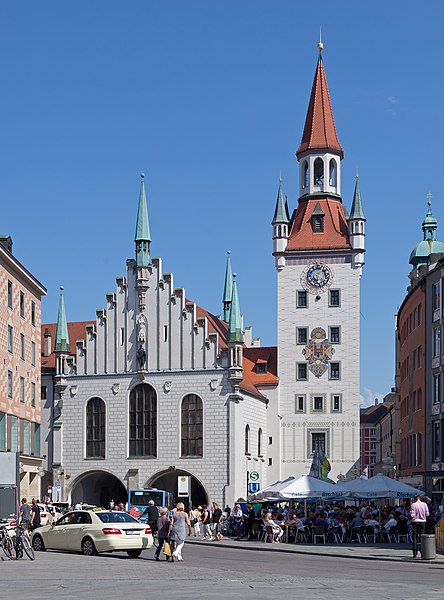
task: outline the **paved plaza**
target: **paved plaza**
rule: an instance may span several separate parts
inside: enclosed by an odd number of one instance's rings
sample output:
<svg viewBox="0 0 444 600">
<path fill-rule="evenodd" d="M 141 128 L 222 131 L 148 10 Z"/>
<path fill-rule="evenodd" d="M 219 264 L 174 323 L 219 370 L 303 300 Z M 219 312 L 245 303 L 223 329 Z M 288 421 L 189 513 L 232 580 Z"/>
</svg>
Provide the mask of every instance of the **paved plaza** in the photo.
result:
<svg viewBox="0 0 444 600">
<path fill-rule="evenodd" d="M 24 600 L 75 599 L 151 598 L 155 597 L 217 599 L 237 598 L 265 600 L 294 597 L 303 599 L 360 600 L 372 599 L 408 600 L 442 598 L 444 564 L 441 560 L 435 563 L 409 560 L 398 561 L 382 560 L 372 561 L 331 556 L 330 547 L 323 548 L 324 553 L 318 556 L 272 551 L 256 551 L 213 544 L 201 545 L 189 543 L 185 546 L 183 563 L 154 562 L 153 550 L 145 551 L 140 559 L 130 559 L 122 554 L 85 557 L 80 555 L 52 552 L 38 553 L 34 562 L 24 559 L 17 561 L 3 561 L 0 565 L 0 582 L 3 598 Z"/>
</svg>

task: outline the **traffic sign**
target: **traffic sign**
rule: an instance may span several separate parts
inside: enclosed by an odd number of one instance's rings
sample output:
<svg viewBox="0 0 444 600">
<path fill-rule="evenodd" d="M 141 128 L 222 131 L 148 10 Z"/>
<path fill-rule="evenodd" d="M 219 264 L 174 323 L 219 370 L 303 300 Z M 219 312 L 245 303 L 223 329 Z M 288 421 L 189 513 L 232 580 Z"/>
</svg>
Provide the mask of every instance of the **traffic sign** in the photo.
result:
<svg viewBox="0 0 444 600">
<path fill-rule="evenodd" d="M 249 481 L 252 482 L 257 482 L 260 480 L 260 476 L 259 472 L 255 471 L 251 471 L 250 473 L 249 471 Z"/>
<path fill-rule="evenodd" d="M 259 491 L 260 489 L 260 484 L 257 482 L 253 482 L 255 483 L 249 483 L 248 486 L 248 492 L 250 493 L 254 493 Z"/>
</svg>

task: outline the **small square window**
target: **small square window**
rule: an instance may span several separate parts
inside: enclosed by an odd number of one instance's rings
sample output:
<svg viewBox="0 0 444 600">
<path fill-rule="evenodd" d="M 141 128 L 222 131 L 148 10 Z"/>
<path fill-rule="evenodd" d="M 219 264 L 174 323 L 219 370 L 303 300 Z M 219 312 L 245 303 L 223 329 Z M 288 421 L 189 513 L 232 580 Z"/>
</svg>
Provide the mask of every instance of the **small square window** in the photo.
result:
<svg viewBox="0 0 444 600">
<path fill-rule="evenodd" d="M 297 344 L 307 344 L 308 330 L 306 327 L 301 327 L 303 328 L 298 327 L 297 330 Z"/>
<path fill-rule="evenodd" d="M 295 412 L 297 413 L 301 413 L 305 412 L 305 395 L 297 395 L 295 398 Z"/>
<path fill-rule="evenodd" d="M 330 377 L 328 377 L 332 380 L 339 380 L 340 378 L 340 363 L 336 362 L 331 362 L 330 365 Z"/>
<path fill-rule="evenodd" d="M 316 412 L 320 412 L 324 410 L 324 400 L 323 396 L 314 396 L 313 399 L 313 411 Z"/>
<path fill-rule="evenodd" d="M 331 396 L 331 411 L 334 412 L 342 412 L 342 398 L 340 394 L 336 394 Z"/>
<path fill-rule="evenodd" d="M 297 291 L 297 308 L 306 308 L 308 307 L 308 303 L 307 292 L 305 291 Z"/>
<path fill-rule="evenodd" d="M 324 228 L 324 224 L 323 217 L 324 216 L 318 215 L 312 217 L 312 228 L 313 232 L 323 232 Z"/>
<path fill-rule="evenodd" d="M 298 363 L 297 366 L 297 380 L 306 380 L 308 379 L 307 368 L 307 363 Z"/>
<path fill-rule="evenodd" d="M 256 373 L 261 374 L 266 374 L 267 372 L 267 363 L 257 363 L 256 366 Z"/>
<path fill-rule="evenodd" d="M 332 307 L 339 307 L 340 305 L 340 290 L 338 289 L 333 289 L 329 291 L 329 306 Z"/>
<path fill-rule="evenodd" d="M 8 281 L 8 307 L 12 309 L 13 307 L 13 284 L 9 279 Z"/>
<path fill-rule="evenodd" d="M 24 292 L 20 291 L 20 316 L 23 317 L 24 317 L 25 313 L 25 299 Z"/>
<path fill-rule="evenodd" d="M 329 328 L 330 332 L 330 343 L 335 344 L 339 344 L 340 342 L 340 327 L 338 326 L 333 326 Z"/>
</svg>

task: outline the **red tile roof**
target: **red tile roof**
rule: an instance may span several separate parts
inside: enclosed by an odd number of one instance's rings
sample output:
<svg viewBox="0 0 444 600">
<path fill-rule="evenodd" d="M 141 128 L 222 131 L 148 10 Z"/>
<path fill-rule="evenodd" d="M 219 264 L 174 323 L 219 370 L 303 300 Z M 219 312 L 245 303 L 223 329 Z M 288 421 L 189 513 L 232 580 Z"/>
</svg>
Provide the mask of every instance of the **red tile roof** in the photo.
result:
<svg viewBox="0 0 444 600">
<path fill-rule="evenodd" d="M 315 197 L 317 199 L 304 200 L 300 202 L 293 218 L 287 246 L 287 250 L 341 249 L 349 249 L 350 247 L 347 222 L 345 212 L 340 200 L 326 197 L 322 198 Z M 318 203 L 324 214 L 324 228 L 322 232 L 314 232 L 312 227 L 311 218 L 313 212 Z"/>
<path fill-rule="evenodd" d="M 304 129 L 301 142 L 296 154 L 299 157 L 303 153 L 311 149 L 328 149 L 335 153 L 339 154 L 342 159 L 343 151 L 338 139 L 331 104 L 326 75 L 321 56 L 320 55 L 315 73 Z"/>
<path fill-rule="evenodd" d="M 277 385 L 278 381 L 277 364 L 277 347 L 245 347 L 243 354 L 243 363 L 244 377 L 248 377 L 254 386 Z M 256 364 L 263 364 L 267 364 L 267 373 L 256 373 Z"/>
<path fill-rule="evenodd" d="M 71 355 L 76 355 L 76 340 L 86 340 L 86 326 L 91 324 L 95 325 L 95 321 L 87 321 L 85 322 L 74 322 L 68 323 L 68 332 L 70 343 L 70 351 Z M 48 369 L 55 368 L 55 358 L 54 349 L 56 337 L 56 330 L 57 326 L 55 322 L 51 324 L 41 324 L 42 347 L 42 351 L 44 347 L 44 332 L 48 329 L 51 336 L 51 354 L 45 358 L 42 353 L 41 361 L 42 369 Z"/>
</svg>

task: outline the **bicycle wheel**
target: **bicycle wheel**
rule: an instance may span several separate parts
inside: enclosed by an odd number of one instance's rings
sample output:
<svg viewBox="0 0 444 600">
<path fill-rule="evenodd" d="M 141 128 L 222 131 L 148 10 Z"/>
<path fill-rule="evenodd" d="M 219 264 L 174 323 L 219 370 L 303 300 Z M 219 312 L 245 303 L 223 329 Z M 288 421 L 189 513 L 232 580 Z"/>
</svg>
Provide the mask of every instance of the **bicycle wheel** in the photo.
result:
<svg viewBox="0 0 444 600">
<path fill-rule="evenodd" d="M 2 541 L 2 547 L 3 551 L 7 557 L 11 559 L 15 557 L 15 549 L 14 544 L 12 540 L 9 536 L 5 536 Z"/>
<path fill-rule="evenodd" d="M 27 536 L 24 534 L 21 538 L 22 542 L 22 546 L 26 554 L 30 560 L 34 560 L 35 558 L 34 550 L 33 549 Z"/>
</svg>

